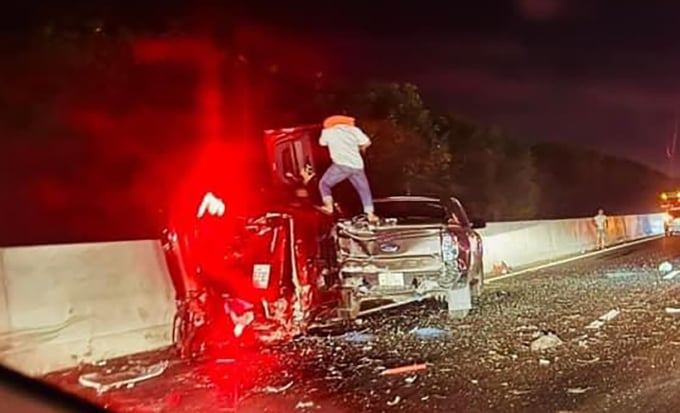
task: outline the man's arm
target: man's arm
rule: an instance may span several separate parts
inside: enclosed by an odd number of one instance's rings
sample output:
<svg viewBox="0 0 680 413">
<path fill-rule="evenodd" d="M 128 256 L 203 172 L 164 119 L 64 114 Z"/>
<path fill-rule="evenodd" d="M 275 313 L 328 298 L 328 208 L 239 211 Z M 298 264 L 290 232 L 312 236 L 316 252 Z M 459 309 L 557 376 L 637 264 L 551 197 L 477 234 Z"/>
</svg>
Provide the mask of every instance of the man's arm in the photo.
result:
<svg viewBox="0 0 680 413">
<path fill-rule="evenodd" d="M 368 137 L 361 129 L 357 128 L 356 139 L 357 139 L 357 143 L 361 152 L 364 153 L 371 144 L 371 140 Z"/>
</svg>

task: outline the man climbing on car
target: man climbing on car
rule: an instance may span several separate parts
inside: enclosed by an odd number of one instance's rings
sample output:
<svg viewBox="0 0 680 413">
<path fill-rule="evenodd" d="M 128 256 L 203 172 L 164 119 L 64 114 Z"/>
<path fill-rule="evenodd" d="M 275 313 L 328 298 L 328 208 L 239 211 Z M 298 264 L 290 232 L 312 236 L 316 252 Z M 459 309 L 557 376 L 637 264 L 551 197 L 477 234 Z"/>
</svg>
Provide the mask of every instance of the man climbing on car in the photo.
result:
<svg viewBox="0 0 680 413">
<path fill-rule="evenodd" d="M 372 192 L 364 168 L 364 163 L 362 155 L 370 145 L 371 141 L 362 130 L 355 126 L 355 119 L 347 116 L 335 115 L 324 119 L 324 127 L 319 140 L 319 145 L 328 147 L 332 163 L 319 181 L 319 188 L 322 199 L 323 205 L 320 209 L 323 213 L 330 215 L 334 213 L 334 204 L 332 194 L 332 188 L 347 178 L 360 196 L 364 211 L 370 223 L 377 223 L 378 219 L 374 212 Z"/>
</svg>

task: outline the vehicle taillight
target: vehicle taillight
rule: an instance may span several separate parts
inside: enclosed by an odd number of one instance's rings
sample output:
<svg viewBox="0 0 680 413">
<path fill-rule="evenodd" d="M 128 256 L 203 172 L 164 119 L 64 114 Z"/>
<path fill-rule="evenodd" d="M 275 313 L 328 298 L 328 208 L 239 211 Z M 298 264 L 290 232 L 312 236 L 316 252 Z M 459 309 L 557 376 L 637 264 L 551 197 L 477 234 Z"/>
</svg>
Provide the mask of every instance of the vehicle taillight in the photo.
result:
<svg viewBox="0 0 680 413">
<path fill-rule="evenodd" d="M 442 251 L 442 257 L 445 262 L 451 262 L 455 261 L 459 254 L 459 248 L 458 243 L 454 236 L 448 233 L 443 233 L 441 241 Z"/>
</svg>

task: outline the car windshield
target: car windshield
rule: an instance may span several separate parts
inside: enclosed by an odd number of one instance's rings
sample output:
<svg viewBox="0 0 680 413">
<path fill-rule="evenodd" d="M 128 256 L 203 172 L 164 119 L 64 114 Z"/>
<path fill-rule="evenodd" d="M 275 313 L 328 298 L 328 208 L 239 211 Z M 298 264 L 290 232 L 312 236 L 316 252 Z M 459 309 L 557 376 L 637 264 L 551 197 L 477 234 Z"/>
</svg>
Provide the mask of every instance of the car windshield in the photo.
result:
<svg viewBox="0 0 680 413">
<path fill-rule="evenodd" d="M 385 200 L 385 201 L 375 201 L 375 210 L 377 215 L 383 218 L 396 218 L 398 223 L 440 223 L 444 221 L 446 215 L 446 211 L 438 202 L 424 201 L 397 201 Z"/>
</svg>

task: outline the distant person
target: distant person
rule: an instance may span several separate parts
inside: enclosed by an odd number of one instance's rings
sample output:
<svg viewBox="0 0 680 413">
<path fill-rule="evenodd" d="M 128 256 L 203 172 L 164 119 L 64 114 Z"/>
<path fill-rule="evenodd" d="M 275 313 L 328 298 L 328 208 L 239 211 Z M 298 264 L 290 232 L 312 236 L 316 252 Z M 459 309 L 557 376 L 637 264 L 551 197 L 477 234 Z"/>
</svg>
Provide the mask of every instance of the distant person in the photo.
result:
<svg viewBox="0 0 680 413">
<path fill-rule="evenodd" d="M 326 118 L 324 122 L 324 127 L 319 140 L 320 146 L 327 146 L 332 163 L 319 181 L 319 188 L 323 204 L 321 211 L 329 215 L 334 213 L 334 204 L 332 194 L 332 188 L 343 180 L 348 179 L 358 193 L 362 203 L 364 213 L 367 215 L 369 222 L 375 223 L 379 219 L 375 216 L 372 192 L 364 168 L 364 162 L 362 155 L 370 145 L 371 141 L 362 130 L 355 126 L 355 118 L 337 115 Z"/>
<path fill-rule="evenodd" d="M 599 209 L 597 215 L 593 218 L 594 224 L 596 228 L 597 242 L 597 249 L 604 249 L 606 246 L 606 237 L 607 221 L 607 217 L 604 213 L 604 209 Z"/>
</svg>

